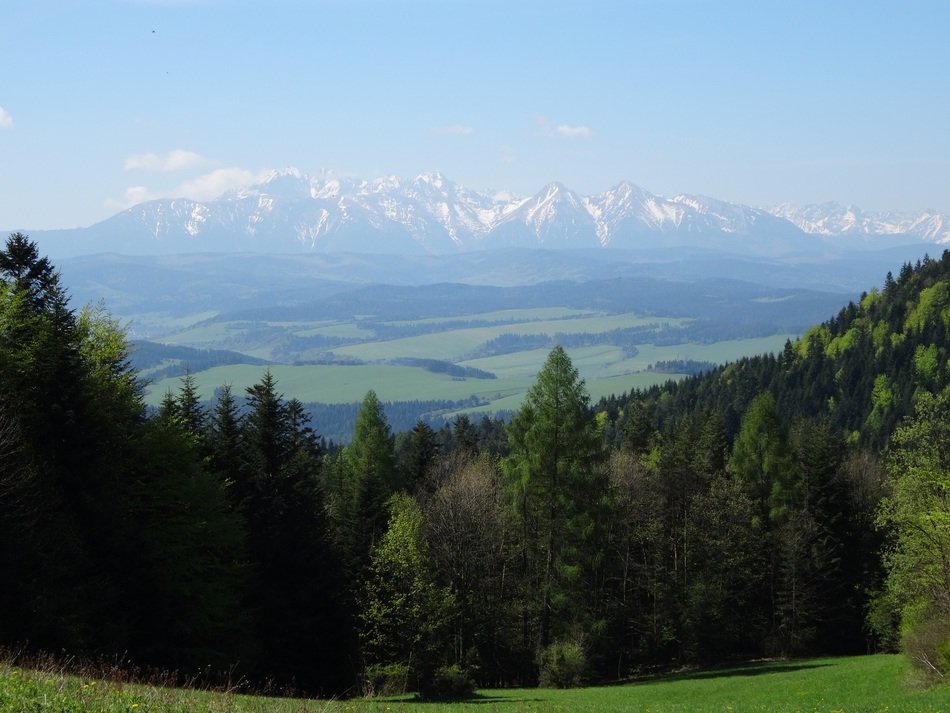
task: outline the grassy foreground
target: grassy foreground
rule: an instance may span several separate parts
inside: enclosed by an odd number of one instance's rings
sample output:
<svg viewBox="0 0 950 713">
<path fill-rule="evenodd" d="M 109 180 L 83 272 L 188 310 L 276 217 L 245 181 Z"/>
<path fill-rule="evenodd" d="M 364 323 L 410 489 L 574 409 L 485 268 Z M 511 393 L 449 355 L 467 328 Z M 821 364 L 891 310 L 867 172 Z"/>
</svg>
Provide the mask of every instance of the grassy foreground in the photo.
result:
<svg viewBox="0 0 950 713">
<path fill-rule="evenodd" d="M 20 713 L 24 711 L 64 711 L 114 713 L 163 712 L 199 712 L 298 713 L 324 711 L 331 713 L 405 713 L 447 711 L 567 712 L 571 711 L 675 713 L 819 712 L 932 713 L 950 710 L 950 685 L 927 688 L 915 684 L 903 657 L 879 655 L 875 656 L 758 663 L 731 668 L 693 672 L 622 685 L 570 690 L 526 689 L 482 691 L 472 702 L 455 704 L 423 704 L 407 698 L 340 701 L 312 701 L 190 691 L 108 682 L 41 671 L 29 671 L 0 665 L 0 713 Z"/>
</svg>

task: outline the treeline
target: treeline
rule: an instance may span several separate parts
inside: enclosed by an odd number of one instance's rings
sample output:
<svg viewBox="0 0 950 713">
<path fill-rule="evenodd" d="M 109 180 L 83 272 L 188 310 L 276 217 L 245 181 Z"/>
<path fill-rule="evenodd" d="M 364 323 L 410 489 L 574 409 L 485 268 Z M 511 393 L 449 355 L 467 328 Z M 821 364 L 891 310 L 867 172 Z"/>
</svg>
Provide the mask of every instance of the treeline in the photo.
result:
<svg viewBox="0 0 950 713">
<path fill-rule="evenodd" d="M 698 319 L 678 324 L 652 323 L 635 327 L 620 328 L 597 333 L 582 332 L 570 333 L 557 332 L 553 334 L 543 333 L 526 334 L 506 332 L 481 344 L 466 355 L 465 359 L 476 359 L 538 349 L 550 349 L 557 345 L 569 349 L 608 344 L 621 347 L 628 358 L 636 356 L 639 352 L 636 345 L 649 344 L 657 346 L 671 346 L 689 343 L 712 343 L 735 339 L 762 337 L 783 333 L 782 329 L 773 324 L 740 322 L 724 322 L 705 319 Z"/>
<path fill-rule="evenodd" d="M 768 389 L 786 419 L 820 416 L 829 420 L 832 429 L 850 442 L 881 451 L 901 419 L 911 413 L 921 393 L 940 393 L 950 382 L 950 256 L 946 251 L 940 260 L 926 257 L 915 265 L 905 264 L 896 280 L 889 272 L 882 290 L 872 289 L 856 303 L 852 302 L 831 319 L 808 330 L 800 340 L 788 343 L 781 354 L 748 357 L 717 368 L 710 374 L 651 389 L 642 394 L 604 399 L 599 405 L 614 421 L 629 400 L 641 400 L 658 426 L 679 419 L 683 413 L 708 410 L 723 414 L 731 438 L 736 435 L 741 417 L 757 394 Z"/>
<path fill-rule="evenodd" d="M 436 400 L 383 402 L 383 408 L 387 421 L 393 431 L 399 433 L 410 431 L 419 421 L 439 432 L 456 419 L 445 415 L 483 405 L 477 396 L 472 396 L 461 400 Z M 352 438 L 361 404 L 357 402 L 343 404 L 318 402 L 307 402 L 304 407 L 319 427 L 321 436 L 329 442 L 340 444 L 348 443 Z M 507 414 L 499 413 L 492 416 L 489 420 L 505 419 Z"/>
<path fill-rule="evenodd" d="M 238 364 L 267 365 L 267 361 L 240 353 L 224 350 L 202 349 L 180 346 L 167 345 L 145 340 L 135 340 L 130 343 L 130 364 L 136 372 L 148 372 L 149 380 L 156 381 L 171 377 L 182 376 L 191 372 L 197 372 L 223 365 Z"/>
<path fill-rule="evenodd" d="M 460 379 L 468 378 L 492 380 L 498 378 L 494 373 L 474 367 L 466 367 L 442 360 L 405 357 L 392 360 L 392 364 L 421 368 L 434 373 L 442 373 Z"/>
<path fill-rule="evenodd" d="M 706 361 L 702 361 L 677 359 L 675 360 L 664 360 L 658 361 L 648 367 L 647 371 L 658 373 L 696 375 L 712 371 L 717 368 L 717 364 Z"/>
<path fill-rule="evenodd" d="M 87 654 L 126 653 L 138 663 L 193 670 L 211 665 L 260 685 L 264 681 L 319 693 L 415 689 L 428 698 L 460 697 L 476 685 L 565 685 L 622 678 L 661 667 L 720 662 L 741 657 L 857 652 L 900 645 L 925 671 L 950 672 L 950 507 L 950 398 L 945 331 L 950 323 L 950 255 L 912 267 L 774 357 L 748 360 L 672 385 L 592 405 L 564 348 L 555 346 L 512 422 L 460 418 L 438 430 L 422 422 L 396 435 L 373 391 L 360 403 L 348 446 L 326 446 L 302 403 L 283 397 L 270 373 L 240 396 L 223 387 L 210 407 L 200 403 L 191 377 L 149 418 L 121 329 L 100 311 L 71 312 L 54 270 L 24 235 L 14 234 L 0 255 L 0 578 L 0 641 Z M 871 374 L 857 373 L 860 354 Z"/>
<path fill-rule="evenodd" d="M 452 283 L 429 284 L 416 286 L 368 285 L 324 295 L 309 301 L 222 313 L 208 321 L 289 322 L 329 320 L 350 322 L 357 315 L 366 316 L 367 324 L 419 322 L 436 318 L 454 319 L 461 315 L 482 315 L 489 312 L 561 306 L 598 313 L 625 314 L 634 304 L 640 314 L 716 320 L 726 313 L 743 323 L 769 325 L 777 331 L 796 333 L 825 317 L 829 310 L 840 304 L 840 296 L 807 290 L 772 288 L 730 280 L 710 279 L 692 283 L 691 289 L 683 289 L 683 282 L 657 277 L 636 277 L 579 281 L 561 280 L 521 286 L 471 285 Z M 705 297 L 701 301 L 695 298 L 697 289 Z"/>
<path fill-rule="evenodd" d="M 475 359 L 540 349 L 550 349 L 557 345 L 567 348 L 575 348 L 608 344 L 617 344 L 622 346 L 627 357 L 634 357 L 638 352 L 637 347 L 623 335 L 629 330 L 613 330 L 605 333 L 557 333 L 553 335 L 546 333 L 523 334 L 517 333 L 504 333 L 475 348 L 467 355 L 465 359 Z M 650 328 L 646 328 L 643 333 L 656 333 Z M 661 329 L 657 325 L 656 330 Z"/>
<path fill-rule="evenodd" d="M 0 578 L 0 642 L 80 655 L 127 656 L 138 665 L 166 667 L 190 674 L 209 669 L 260 682 L 270 679 L 312 691 L 343 691 L 353 680 L 352 612 L 336 549 L 329 537 L 324 500 L 315 476 L 323 458 L 300 402 L 281 400 L 268 376 L 248 391 L 244 416 L 224 388 L 212 414 L 202 410 L 188 378 L 177 400 L 168 399 L 158 415 L 147 419 L 138 377 L 130 365 L 129 347 L 117 322 L 97 310 L 71 311 L 55 270 L 24 235 L 13 234 L 0 254 Z"/>
<path fill-rule="evenodd" d="M 226 348 L 252 350 L 266 339 L 275 362 L 304 363 L 326 359 L 326 352 L 351 344 L 482 326 L 496 326 L 509 320 L 481 319 L 476 315 L 513 309 L 549 308 L 556 305 L 597 314 L 626 314 L 634 304 L 639 314 L 687 318 L 692 321 L 677 328 L 656 329 L 653 325 L 616 331 L 609 339 L 580 333 L 552 336 L 532 348 L 609 343 L 628 348 L 635 355 L 635 344 L 672 345 L 691 341 L 708 342 L 800 332 L 840 305 L 840 296 L 803 290 L 775 289 L 727 280 L 707 280 L 696 283 L 693 290 L 683 290 L 681 283 L 657 278 L 641 277 L 575 282 L 559 281 L 516 287 L 450 284 L 415 286 L 368 285 L 329 293 L 314 301 L 221 313 L 201 324 L 206 325 L 225 322 L 241 323 L 244 334 L 233 333 Z M 344 336 L 292 334 L 290 329 L 269 323 L 310 322 L 328 320 L 355 323 L 363 334 Z M 510 353 L 494 346 L 479 353 L 483 356 Z M 474 319 L 458 318 L 469 313 Z M 704 299 L 696 300 L 697 289 Z"/>
</svg>

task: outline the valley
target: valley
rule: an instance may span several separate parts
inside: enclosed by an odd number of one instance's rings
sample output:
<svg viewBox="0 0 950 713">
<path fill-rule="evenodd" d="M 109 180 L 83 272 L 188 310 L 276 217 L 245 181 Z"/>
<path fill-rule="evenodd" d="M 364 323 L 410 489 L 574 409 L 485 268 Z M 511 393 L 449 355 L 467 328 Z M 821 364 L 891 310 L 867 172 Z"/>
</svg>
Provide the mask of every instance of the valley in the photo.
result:
<svg viewBox="0 0 950 713">
<path fill-rule="evenodd" d="M 503 251 L 469 256 L 415 259 L 383 256 L 177 256 L 173 258 L 92 257 L 65 261 L 63 271 L 71 292 L 82 304 L 99 300 L 127 327 L 135 348 L 132 361 L 147 384 L 146 403 L 157 407 L 168 392 L 176 393 L 185 374 L 191 374 L 201 399 L 209 401 L 224 383 L 239 395 L 269 368 L 282 392 L 324 415 L 318 424 L 321 434 L 340 443 L 350 439 L 358 403 L 370 389 L 378 392 L 395 430 L 408 430 L 421 418 L 437 428 L 462 413 L 504 417 L 517 409 L 552 346 L 561 345 L 570 353 L 593 399 L 659 384 L 745 356 L 781 351 L 785 342 L 859 295 L 849 285 L 866 263 L 857 261 L 846 270 L 841 265 L 734 259 L 706 253 L 709 276 L 700 278 L 692 272 L 703 256 L 691 253 L 650 255 L 616 252 L 594 258 L 578 252 Z M 743 279 L 756 272 L 777 284 L 766 286 Z M 808 284 L 822 278 L 825 290 Z M 544 277 L 531 271 L 544 263 Z"/>
</svg>

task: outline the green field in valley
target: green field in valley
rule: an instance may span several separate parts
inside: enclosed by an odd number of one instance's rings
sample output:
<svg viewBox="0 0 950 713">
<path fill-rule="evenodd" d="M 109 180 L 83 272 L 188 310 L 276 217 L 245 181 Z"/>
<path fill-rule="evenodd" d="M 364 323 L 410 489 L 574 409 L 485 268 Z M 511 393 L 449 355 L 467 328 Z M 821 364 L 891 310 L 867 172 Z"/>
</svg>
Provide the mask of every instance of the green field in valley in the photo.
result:
<svg viewBox="0 0 950 713">
<path fill-rule="evenodd" d="M 269 367 L 276 378 L 281 392 L 304 402 L 349 403 L 360 401 L 369 389 L 374 389 L 382 401 L 440 400 L 464 400 L 474 396 L 484 404 L 478 411 L 517 409 L 524 394 L 533 382 L 548 353 L 549 349 L 534 349 L 520 352 L 457 362 L 461 366 L 475 367 L 496 374 L 496 379 L 461 378 L 429 371 L 421 367 L 395 365 L 390 363 L 275 365 Z M 592 399 L 664 382 L 678 375 L 646 371 L 649 366 L 659 361 L 690 359 L 698 361 L 724 362 L 748 355 L 780 350 L 790 335 L 702 344 L 682 344 L 659 347 L 642 344 L 636 357 L 625 357 L 619 347 L 604 345 L 566 350 L 585 381 Z M 215 389 L 229 383 L 235 393 L 243 393 L 245 388 L 259 381 L 266 367 L 251 365 L 227 365 L 193 373 L 202 398 L 211 398 Z M 181 385 L 179 376 L 154 381 L 150 386 L 146 402 L 157 406 L 168 389 L 174 391 Z M 408 356 L 399 344 L 380 342 L 372 345 L 376 358 L 383 360 Z M 450 334 L 427 335 L 433 345 L 452 338 Z M 414 355 L 434 359 L 423 350 Z M 387 353 L 382 349 L 387 345 L 392 349 Z"/>
<path fill-rule="evenodd" d="M 555 343 L 565 348 L 585 382 L 592 399 L 659 384 L 716 364 L 782 349 L 787 340 L 839 307 L 844 296 L 762 287 L 736 282 L 695 283 L 631 279 L 551 282 L 494 287 L 447 282 L 415 287 L 377 285 L 312 285 L 287 301 L 239 300 L 212 313 L 201 300 L 187 303 L 203 309 L 188 309 L 176 297 L 169 302 L 183 307 L 172 316 L 150 311 L 131 318 L 134 338 L 173 347 L 230 352 L 219 359 L 195 355 L 193 365 L 187 356 L 155 353 L 139 368 L 148 385 L 147 403 L 157 406 L 168 390 L 176 391 L 186 370 L 191 372 L 202 396 L 209 399 L 216 388 L 229 383 L 236 394 L 260 380 L 268 363 L 284 396 L 308 403 L 353 404 L 373 388 L 384 402 L 448 402 L 471 413 L 516 410 Z"/>
<path fill-rule="evenodd" d="M 562 690 L 546 689 L 482 690 L 470 701 L 458 703 L 419 703 L 411 696 L 379 699 L 323 700 L 281 699 L 113 683 L 90 676 L 64 676 L 54 670 L 31 671 L 0 665 L 0 713 L 20 713 L 24 711 L 95 711 L 99 713 L 130 713 L 144 711 L 159 713 L 225 713 L 419 713 L 437 711 L 498 711 L 502 713 L 757 713 L 935 713 L 950 710 L 950 686 L 925 687 L 915 679 L 903 657 L 892 655 L 855 657 L 761 662 L 718 669 L 699 670 L 609 686 Z"/>
</svg>

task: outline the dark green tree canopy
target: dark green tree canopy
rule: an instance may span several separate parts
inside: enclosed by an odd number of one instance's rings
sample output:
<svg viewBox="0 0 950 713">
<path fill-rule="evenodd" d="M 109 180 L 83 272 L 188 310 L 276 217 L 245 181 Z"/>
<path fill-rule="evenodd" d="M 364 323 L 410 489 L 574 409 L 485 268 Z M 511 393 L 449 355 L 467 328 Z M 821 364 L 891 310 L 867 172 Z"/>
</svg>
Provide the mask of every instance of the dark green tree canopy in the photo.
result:
<svg viewBox="0 0 950 713">
<path fill-rule="evenodd" d="M 15 292 L 23 294 L 31 307 L 36 311 L 45 311 L 55 306 L 65 306 L 66 296 L 60 284 L 58 275 L 47 257 L 40 257 L 37 245 L 22 233 L 13 233 L 8 237 L 4 250 L 0 251 L 0 272 L 7 283 L 11 285 Z"/>
<path fill-rule="evenodd" d="M 508 431 L 511 454 L 503 463 L 521 533 L 522 563 L 529 590 L 526 617 L 534 621 L 534 633 L 526 634 L 525 648 L 536 653 L 567 633 L 585 607 L 578 606 L 584 582 L 592 561 L 591 539 L 595 521 L 594 507 L 601 488 L 593 468 L 600 451 L 600 439 L 584 385 L 563 347 L 554 347 Z"/>
</svg>

